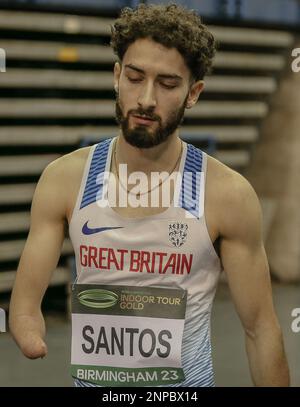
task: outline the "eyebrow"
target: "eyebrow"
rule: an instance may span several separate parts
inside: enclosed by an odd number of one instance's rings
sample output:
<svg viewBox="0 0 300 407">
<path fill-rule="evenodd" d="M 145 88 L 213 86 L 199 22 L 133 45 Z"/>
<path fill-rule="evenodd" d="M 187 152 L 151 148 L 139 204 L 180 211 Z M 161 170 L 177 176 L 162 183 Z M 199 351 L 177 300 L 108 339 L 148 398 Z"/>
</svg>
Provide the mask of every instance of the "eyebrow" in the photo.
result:
<svg viewBox="0 0 300 407">
<path fill-rule="evenodd" d="M 176 74 L 160 74 L 156 75 L 160 78 L 167 79 L 173 79 L 181 81 L 183 78 L 180 76 Z M 127 64 L 126 66 L 125 64 L 125 68 L 129 68 L 135 71 L 140 73 L 145 74 L 145 71 L 140 68 L 137 67 L 131 64 Z"/>
</svg>

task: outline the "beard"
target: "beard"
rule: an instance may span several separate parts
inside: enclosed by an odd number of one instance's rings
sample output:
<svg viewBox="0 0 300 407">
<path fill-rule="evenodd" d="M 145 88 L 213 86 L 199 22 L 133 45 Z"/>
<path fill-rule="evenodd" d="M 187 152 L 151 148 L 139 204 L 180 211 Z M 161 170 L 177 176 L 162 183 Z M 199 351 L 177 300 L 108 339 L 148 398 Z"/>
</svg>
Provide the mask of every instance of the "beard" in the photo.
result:
<svg viewBox="0 0 300 407">
<path fill-rule="evenodd" d="M 183 103 L 178 109 L 171 112 L 168 117 L 165 124 L 162 124 L 161 118 L 153 113 L 152 111 L 147 111 L 140 108 L 135 110 L 136 109 L 129 110 L 125 118 L 120 102 L 118 93 L 116 96 L 116 104 L 115 108 L 116 114 L 116 120 L 121 127 L 124 138 L 132 146 L 140 148 L 150 148 L 158 145 L 167 140 L 172 133 L 179 127 L 183 120 L 188 94 Z M 131 129 L 129 127 L 129 121 L 130 115 L 146 116 L 148 118 L 156 121 L 157 125 L 155 130 L 152 130 L 145 126 L 141 125 L 137 125 Z"/>
</svg>

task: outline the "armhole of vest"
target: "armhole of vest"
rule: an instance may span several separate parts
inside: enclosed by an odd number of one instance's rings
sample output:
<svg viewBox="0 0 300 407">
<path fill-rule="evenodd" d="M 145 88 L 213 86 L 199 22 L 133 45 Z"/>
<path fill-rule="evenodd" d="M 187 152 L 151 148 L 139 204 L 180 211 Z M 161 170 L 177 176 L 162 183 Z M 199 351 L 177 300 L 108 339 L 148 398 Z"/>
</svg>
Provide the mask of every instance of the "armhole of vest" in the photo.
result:
<svg viewBox="0 0 300 407">
<path fill-rule="evenodd" d="M 207 167 L 207 154 L 203 151 L 201 150 L 202 157 L 201 172 L 200 188 L 199 205 L 199 220 L 201 217 L 205 217 L 205 205 L 204 207 L 205 201 L 206 179 Z"/>
<path fill-rule="evenodd" d="M 205 196 L 206 188 L 207 168 L 207 164 L 208 158 L 207 153 L 206 153 L 202 151 L 203 156 L 202 157 L 202 168 L 201 170 L 203 175 L 202 176 L 202 185 L 200 197 L 200 204 L 202 205 L 203 211 L 202 215 L 204 227 L 205 227 L 205 232 L 207 236 L 207 241 L 208 247 L 211 252 L 212 256 L 218 261 L 220 262 L 220 259 L 220 258 L 210 237 L 207 224 L 205 213 Z M 220 270 L 223 270 L 221 264 L 221 262 L 220 265 Z"/>
<path fill-rule="evenodd" d="M 77 196 L 76 201 L 70 220 L 70 226 L 76 213 L 79 211 L 84 192 L 89 173 L 90 168 L 94 152 L 98 144 L 93 144 L 95 145 L 92 145 L 90 150 L 85 164 L 80 186 Z"/>
</svg>

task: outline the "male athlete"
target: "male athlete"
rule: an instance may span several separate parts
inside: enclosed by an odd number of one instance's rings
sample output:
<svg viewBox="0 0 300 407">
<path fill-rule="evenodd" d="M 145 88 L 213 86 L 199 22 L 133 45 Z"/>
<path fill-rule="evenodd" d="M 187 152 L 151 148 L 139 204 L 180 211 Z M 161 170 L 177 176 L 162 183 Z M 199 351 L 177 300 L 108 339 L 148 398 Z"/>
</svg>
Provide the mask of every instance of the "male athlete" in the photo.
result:
<svg viewBox="0 0 300 407">
<path fill-rule="evenodd" d="M 30 232 L 20 262 L 12 295 L 10 311 L 10 326 L 12 334 L 25 356 L 33 359 L 46 356 L 45 325 L 41 309 L 41 302 L 59 258 L 64 236 L 64 226 L 67 221 L 76 257 L 77 278 L 72 285 L 72 374 L 77 386 L 214 386 L 210 339 L 210 313 L 219 275 L 223 268 L 226 272 L 232 297 L 245 332 L 246 346 L 254 386 L 289 386 L 289 373 L 284 351 L 281 331 L 273 306 L 268 264 L 262 240 L 260 205 L 254 190 L 242 176 L 190 144 L 181 141 L 179 129 L 185 110 L 195 105 L 204 86 L 203 79 L 210 67 L 215 50 L 214 39 L 195 13 L 175 5 L 163 6 L 140 6 L 135 9 L 124 9 L 112 30 L 112 46 L 119 59 L 114 68 L 114 80 L 116 95 L 116 116 L 121 129 L 119 135 L 90 147 L 83 148 L 57 159 L 45 169 L 37 185 L 32 204 Z M 151 200 L 156 193 L 159 197 L 156 206 Z M 168 199 L 164 196 L 167 189 L 170 193 Z M 162 174 L 159 180 L 152 175 Z"/>
</svg>

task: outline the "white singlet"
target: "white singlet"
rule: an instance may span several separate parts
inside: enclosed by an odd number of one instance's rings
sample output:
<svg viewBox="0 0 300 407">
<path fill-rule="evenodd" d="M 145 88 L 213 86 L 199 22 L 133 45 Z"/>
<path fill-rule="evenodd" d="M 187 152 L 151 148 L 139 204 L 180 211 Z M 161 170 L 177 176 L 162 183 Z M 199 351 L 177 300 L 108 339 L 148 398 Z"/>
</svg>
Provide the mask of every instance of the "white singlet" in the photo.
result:
<svg viewBox="0 0 300 407">
<path fill-rule="evenodd" d="M 111 138 L 92 146 L 86 164 L 76 204 L 71 218 L 69 231 L 76 257 L 76 286 L 72 320 L 72 372 L 76 386 L 214 386 L 210 337 L 210 317 L 212 304 L 221 268 L 220 260 L 210 239 L 205 219 L 204 206 L 207 154 L 190 144 L 183 142 L 183 150 L 179 168 L 180 176 L 176 181 L 172 205 L 159 214 L 138 218 L 127 218 L 120 215 L 110 206 L 100 207 L 99 202 L 106 193 L 102 175 L 111 168 L 112 150 L 116 138 Z"/>
</svg>

